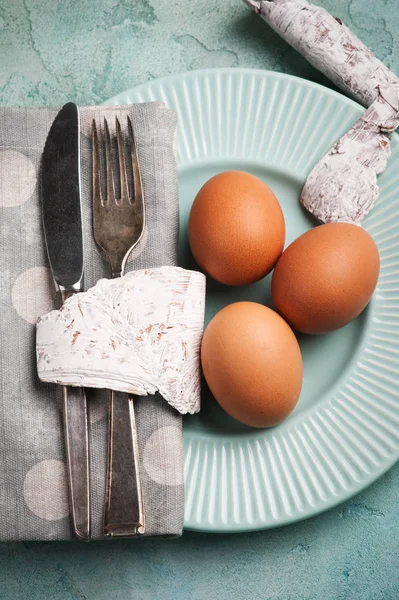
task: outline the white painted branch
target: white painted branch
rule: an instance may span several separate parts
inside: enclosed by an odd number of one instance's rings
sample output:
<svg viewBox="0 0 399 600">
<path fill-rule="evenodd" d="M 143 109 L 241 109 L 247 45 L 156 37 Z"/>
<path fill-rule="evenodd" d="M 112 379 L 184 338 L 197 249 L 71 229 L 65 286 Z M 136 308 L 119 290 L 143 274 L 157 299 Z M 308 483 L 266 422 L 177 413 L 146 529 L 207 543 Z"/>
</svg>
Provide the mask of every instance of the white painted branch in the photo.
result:
<svg viewBox="0 0 399 600">
<path fill-rule="evenodd" d="M 313 65 L 331 79 L 334 83 L 361 103 L 369 108 L 351 130 L 337 142 L 325 157 L 314 167 L 307 180 L 301 195 L 301 203 L 322 222 L 341 221 L 359 224 L 373 206 L 379 194 L 376 176 L 384 170 L 390 153 L 390 135 L 399 125 L 399 78 L 393 73 L 338 19 L 329 14 L 326 10 L 302 0 L 245 0 L 266 22 Z"/>
<path fill-rule="evenodd" d="M 200 346 L 204 321 L 205 297 L 205 276 L 198 272 L 185 270 L 178 267 L 162 267 L 131 272 L 120 278 L 111 280 L 103 279 L 87 292 L 76 294 L 66 301 L 62 308 L 40 318 L 37 325 L 37 366 L 39 378 L 44 381 L 83 387 L 105 388 L 140 395 L 152 394 L 158 391 L 175 408 L 183 414 L 198 412 L 200 407 Z"/>
</svg>

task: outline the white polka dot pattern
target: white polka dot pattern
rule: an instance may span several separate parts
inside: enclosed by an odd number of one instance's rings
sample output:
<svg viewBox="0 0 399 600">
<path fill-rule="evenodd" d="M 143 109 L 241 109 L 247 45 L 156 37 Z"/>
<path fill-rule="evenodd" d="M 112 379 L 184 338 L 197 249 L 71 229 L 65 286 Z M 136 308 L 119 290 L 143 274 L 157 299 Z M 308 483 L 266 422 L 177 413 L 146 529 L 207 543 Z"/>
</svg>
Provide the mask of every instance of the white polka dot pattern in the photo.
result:
<svg viewBox="0 0 399 600">
<path fill-rule="evenodd" d="M 68 516 L 70 511 L 68 501 L 66 470 L 65 464 L 61 461 L 52 459 L 42 461 L 30 469 L 25 478 L 23 486 L 23 493 L 25 502 L 32 513 L 41 518 L 48 521 L 53 521 L 62 519 Z"/>
<path fill-rule="evenodd" d="M 15 309 L 20 317 L 29 323 L 35 324 L 38 318 L 52 310 L 54 307 L 56 293 L 50 270 L 46 267 L 34 267 L 23 272 L 16 280 L 12 289 L 12 302 Z"/>
<path fill-rule="evenodd" d="M 32 195 L 36 186 L 37 176 L 35 168 L 32 162 L 26 155 L 14 150 L 6 150 L 0 153 L 0 207 L 16 207 L 26 202 Z"/>
<path fill-rule="evenodd" d="M 167 426 L 159 429 L 152 434 L 146 443 L 143 454 L 143 466 L 148 475 L 152 480 L 161 485 L 177 486 L 183 484 L 183 469 L 181 448 L 182 446 L 182 433 L 179 428 L 172 426 Z"/>
</svg>

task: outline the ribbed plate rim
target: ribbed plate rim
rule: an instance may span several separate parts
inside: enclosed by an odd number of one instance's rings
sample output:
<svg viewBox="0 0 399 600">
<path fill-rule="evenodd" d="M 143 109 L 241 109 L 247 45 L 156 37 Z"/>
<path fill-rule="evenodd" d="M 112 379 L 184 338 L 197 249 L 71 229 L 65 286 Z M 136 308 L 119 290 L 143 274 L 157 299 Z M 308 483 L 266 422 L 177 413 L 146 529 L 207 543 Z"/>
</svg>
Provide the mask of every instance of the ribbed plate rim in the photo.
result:
<svg viewBox="0 0 399 600">
<path fill-rule="evenodd" d="M 161 88 L 173 89 L 184 81 L 199 81 L 224 75 L 234 79 L 240 76 L 262 78 L 269 82 L 278 81 L 290 82 L 296 86 L 316 91 L 327 99 L 331 98 L 343 105 L 348 105 L 359 117 L 363 108 L 352 100 L 331 89 L 327 88 L 316 83 L 287 74 L 256 69 L 237 68 L 205 69 L 176 74 L 147 82 L 118 94 L 107 100 L 105 104 L 118 105 L 139 101 L 161 99 L 157 94 Z M 221 526 L 203 519 L 185 518 L 185 527 L 192 530 L 212 532 L 223 532 L 228 533 L 260 530 L 285 525 L 314 516 L 347 500 L 364 489 L 384 474 L 399 458 L 399 445 L 388 454 L 383 456 L 383 460 L 368 475 L 364 474 L 361 478 L 346 490 L 340 490 L 338 495 L 330 494 L 325 501 L 316 500 L 316 506 L 307 506 L 304 511 L 294 510 L 292 514 L 284 513 L 275 520 L 268 518 L 254 522 L 230 522 Z M 202 444 L 204 452 L 211 451 L 218 445 L 217 440 L 185 430 L 184 434 L 186 453 L 193 448 L 194 442 Z M 395 134 L 392 162 L 394 157 L 398 158 L 398 138 Z M 186 499 L 190 494 L 190 484 L 186 483 Z M 393 273 L 396 282 L 399 286 L 399 273 Z M 186 166 L 187 162 L 180 161 L 178 167 Z M 350 377 L 342 387 L 346 390 L 346 384 L 352 382 Z M 394 407 L 399 417 L 399 406 Z M 220 460 L 220 444 L 217 460 Z M 180 128 L 185 123 L 180 119 Z M 366 348 L 361 355 L 364 358 Z M 205 515 L 205 507 L 201 513 Z M 186 479 L 188 474 L 186 470 Z"/>
</svg>

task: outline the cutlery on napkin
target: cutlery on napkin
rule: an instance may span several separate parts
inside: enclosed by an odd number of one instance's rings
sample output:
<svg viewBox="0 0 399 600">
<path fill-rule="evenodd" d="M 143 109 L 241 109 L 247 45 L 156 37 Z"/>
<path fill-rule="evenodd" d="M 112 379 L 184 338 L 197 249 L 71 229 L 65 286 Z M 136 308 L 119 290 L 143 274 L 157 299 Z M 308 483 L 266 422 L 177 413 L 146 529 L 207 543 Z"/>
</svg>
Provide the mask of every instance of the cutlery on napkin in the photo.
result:
<svg viewBox="0 0 399 600">
<path fill-rule="evenodd" d="M 0 322 L 0 344 L 8 352 L 2 354 L 0 365 L 2 383 L 1 406 L 2 411 L 0 461 L 0 509 L 1 513 L 0 540 L 32 540 L 68 539 L 72 537 L 61 414 L 55 398 L 56 386 L 38 381 L 35 363 L 35 325 L 38 318 L 58 306 L 44 245 L 37 181 L 41 156 L 49 130 L 58 109 L 0 109 L 0 240 L 3 281 L 0 296 L 3 318 Z M 84 238 L 85 286 L 87 290 L 107 275 L 107 267 L 95 246 L 92 234 L 91 179 L 91 125 L 93 118 L 114 120 L 117 115 L 122 122 L 129 115 L 134 125 L 146 200 L 146 229 L 127 266 L 127 271 L 177 264 L 178 216 L 177 166 L 174 150 L 176 115 L 159 102 L 122 107 L 80 107 L 82 221 Z M 175 536 L 181 534 L 183 523 L 183 456 L 181 415 L 156 394 L 137 399 L 135 404 L 141 463 L 141 474 L 146 514 L 146 536 Z M 101 538 L 107 453 L 107 394 L 101 390 L 87 390 L 90 429 L 92 538 Z"/>
</svg>

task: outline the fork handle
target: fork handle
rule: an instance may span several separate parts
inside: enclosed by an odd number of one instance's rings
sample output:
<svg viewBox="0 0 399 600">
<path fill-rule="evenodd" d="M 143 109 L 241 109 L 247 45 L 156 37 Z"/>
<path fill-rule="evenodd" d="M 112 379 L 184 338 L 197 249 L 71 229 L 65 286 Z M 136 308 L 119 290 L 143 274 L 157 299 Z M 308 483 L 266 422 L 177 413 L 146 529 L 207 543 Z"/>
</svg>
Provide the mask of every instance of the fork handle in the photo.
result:
<svg viewBox="0 0 399 600">
<path fill-rule="evenodd" d="M 145 528 L 142 492 L 139 473 L 138 445 L 133 398 L 124 393 L 111 391 L 109 418 L 108 466 L 106 492 L 104 535 L 115 537 L 127 537 L 143 535 Z"/>
</svg>

